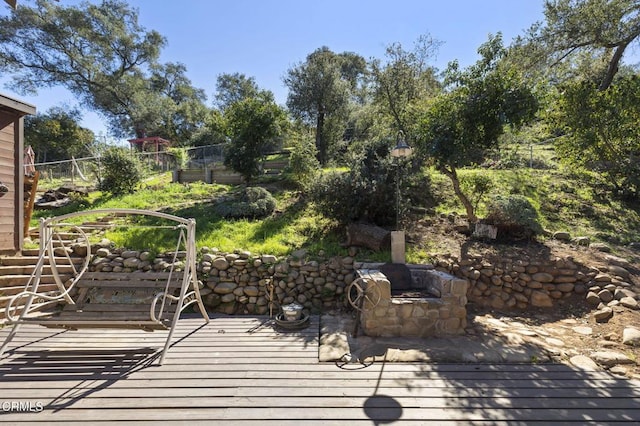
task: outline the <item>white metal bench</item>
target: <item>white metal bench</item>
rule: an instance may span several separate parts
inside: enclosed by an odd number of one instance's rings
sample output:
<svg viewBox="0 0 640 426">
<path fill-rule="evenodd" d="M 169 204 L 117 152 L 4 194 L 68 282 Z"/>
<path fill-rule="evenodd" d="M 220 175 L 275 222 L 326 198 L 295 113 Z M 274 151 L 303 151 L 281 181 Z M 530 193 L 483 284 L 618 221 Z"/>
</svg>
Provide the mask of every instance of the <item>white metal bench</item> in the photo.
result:
<svg viewBox="0 0 640 426">
<path fill-rule="evenodd" d="M 22 292 L 15 295 L 5 307 L 7 323 L 13 326 L 0 350 L 2 355 L 22 324 L 37 324 L 47 327 L 74 329 L 87 328 L 136 328 L 148 331 L 169 330 L 159 361 L 161 365 L 170 345 L 174 330 L 181 313 L 189 306 L 195 304 L 208 324 L 209 319 L 200 295 L 196 271 L 195 220 L 152 211 L 128 209 L 107 209 L 81 212 L 40 220 L 40 257 L 29 281 Z M 91 246 L 89 238 L 80 226 L 63 222 L 81 216 L 102 214 L 121 216 L 132 215 L 150 216 L 168 220 L 173 225 L 160 227 L 175 229 L 179 234 L 171 270 L 164 272 L 92 272 L 88 270 L 91 259 Z M 69 256 L 59 230 L 73 229 L 78 235 L 75 244 L 86 244 L 86 254 L 79 268 L 68 258 L 73 270 L 71 278 L 64 283 L 57 267 L 55 254 L 61 252 Z M 47 258 L 57 285 L 57 290 L 52 292 L 39 292 L 38 290 Z M 185 253 L 181 270 L 175 268 L 177 255 L 180 251 Z M 143 225 L 148 228 L 158 227 Z"/>
</svg>

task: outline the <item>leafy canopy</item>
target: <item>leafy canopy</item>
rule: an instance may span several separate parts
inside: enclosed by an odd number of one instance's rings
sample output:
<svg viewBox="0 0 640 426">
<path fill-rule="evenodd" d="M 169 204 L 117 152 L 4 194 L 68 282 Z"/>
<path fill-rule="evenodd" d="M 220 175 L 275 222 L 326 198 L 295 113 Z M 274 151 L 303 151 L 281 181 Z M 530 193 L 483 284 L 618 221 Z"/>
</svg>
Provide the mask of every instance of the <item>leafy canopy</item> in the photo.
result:
<svg viewBox="0 0 640 426">
<path fill-rule="evenodd" d="M 96 137 L 91 130 L 81 127 L 78 123 L 81 117 L 79 111 L 75 109 L 66 109 L 58 107 L 50 108 L 46 113 L 25 117 L 24 132 L 27 143 L 32 146 L 36 155 L 36 162 L 43 162 L 63 160 L 69 160 L 72 156 L 79 157 L 91 154 L 90 149 Z"/>
<path fill-rule="evenodd" d="M 599 90 L 606 90 L 612 83 L 615 76 L 622 67 L 624 56 L 634 44 L 638 44 L 640 33 L 640 3 L 636 0 L 546 0 L 544 4 L 545 23 L 535 23 L 525 36 L 518 38 L 512 49 L 518 53 L 520 65 L 526 68 L 537 68 L 539 72 L 561 81 L 578 76 L 582 78 L 590 74 L 597 79 Z"/>
<path fill-rule="evenodd" d="M 640 78 L 634 75 L 617 79 L 607 90 L 601 91 L 593 82 L 581 81 L 565 84 L 563 92 L 563 97 L 559 100 L 557 122 L 559 126 L 563 126 L 565 136 L 559 139 L 556 145 L 560 158 L 567 164 L 582 166 L 602 173 L 619 195 L 629 198 L 637 198 L 640 194 L 640 130 L 638 126 L 640 119 Z"/>
<path fill-rule="evenodd" d="M 410 134 L 415 120 L 412 107 L 423 98 L 434 95 L 439 89 L 439 84 L 436 78 L 436 69 L 428 64 L 429 59 L 435 56 L 441 43 L 427 35 L 419 37 L 412 51 L 405 50 L 400 43 L 393 43 L 386 48 L 385 55 L 387 59 L 385 63 L 376 59 L 372 60 L 370 64 L 373 83 L 373 96 L 376 103 L 383 112 L 391 117 L 396 131 L 402 130 L 405 134 Z"/>
<path fill-rule="evenodd" d="M 306 57 L 306 61 L 295 66 L 287 71 L 284 80 L 289 89 L 287 101 L 287 106 L 294 117 L 311 126 L 315 126 L 316 136 L 315 141 L 320 163 L 324 166 L 329 160 L 329 154 L 330 148 L 342 134 L 347 120 L 347 108 L 360 80 L 366 69 L 366 62 L 361 56 L 348 52 L 337 54 L 326 47 L 321 47 Z"/>
<path fill-rule="evenodd" d="M 188 138 L 193 131 L 193 123 L 198 123 L 202 115 L 203 92 L 193 88 L 185 75 L 186 68 L 180 64 L 158 64 L 160 49 L 166 45 L 166 39 L 156 31 L 148 31 L 138 24 L 137 11 L 121 0 L 104 0 L 98 4 L 83 2 L 76 6 L 65 6 L 50 0 L 36 0 L 33 7 L 22 5 L 9 16 L 0 17 L 0 71 L 13 75 L 12 87 L 20 93 L 36 93 L 39 87 L 63 86 L 73 93 L 81 103 L 103 115 L 109 120 L 111 131 L 118 136 L 134 135 L 141 137 L 148 133 L 171 138 Z"/>
<path fill-rule="evenodd" d="M 255 81 L 255 77 L 248 77 L 244 74 L 240 73 L 223 73 L 217 77 L 217 91 L 215 97 L 215 103 L 218 108 L 223 111 L 235 103 L 245 99 L 255 97 L 262 92 Z M 264 92 L 263 95 L 265 95 L 270 92 Z"/>
</svg>

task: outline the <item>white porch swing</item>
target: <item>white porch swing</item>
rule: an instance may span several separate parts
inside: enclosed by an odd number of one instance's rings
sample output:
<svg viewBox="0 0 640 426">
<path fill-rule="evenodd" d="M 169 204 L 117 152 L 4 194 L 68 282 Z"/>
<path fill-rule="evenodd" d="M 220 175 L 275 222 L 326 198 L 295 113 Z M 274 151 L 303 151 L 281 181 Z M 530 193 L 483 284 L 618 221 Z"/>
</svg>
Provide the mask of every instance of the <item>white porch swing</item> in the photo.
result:
<svg viewBox="0 0 640 426">
<path fill-rule="evenodd" d="M 23 291 L 12 297 L 5 308 L 7 324 L 13 326 L 0 349 L 0 358 L 22 324 L 37 324 L 48 327 L 72 329 L 89 328 L 136 328 L 148 331 L 169 330 L 159 361 L 162 365 L 180 315 L 189 305 L 196 304 L 207 324 L 209 319 L 200 294 L 196 271 L 195 220 L 153 211 L 130 209 L 104 209 L 78 212 L 40 220 L 40 256 L 32 274 Z M 178 230 L 177 244 L 169 272 L 92 272 L 88 270 L 92 254 L 89 239 L 82 227 L 64 222 L 69 219 L 89 215 L 108 215 L 123 216 L 127 215 L 150 216 L 175 222 L 168 226 L 140 225 L 147 228 L 166 228 Z M 81 265 L 75 265 L 64 246 L 69 242 L 62 238 L 63 231 L 73 229 L 77 234 L 74 244 L 86 245 L 86 252 Z M 72 269 L 71 278 L 63 282 L 56 260 L 56 254 L 63 253 Z M 43 270 L 49 265 L 55 281 L 55 290 L 42 291 Z M 176 270 L 177 256 L 183 250 L 185 254 L 183 271 Z M 109 227 L 125 226 L 131 228 L 130 224 L 110 224 Z"/>
</svg>

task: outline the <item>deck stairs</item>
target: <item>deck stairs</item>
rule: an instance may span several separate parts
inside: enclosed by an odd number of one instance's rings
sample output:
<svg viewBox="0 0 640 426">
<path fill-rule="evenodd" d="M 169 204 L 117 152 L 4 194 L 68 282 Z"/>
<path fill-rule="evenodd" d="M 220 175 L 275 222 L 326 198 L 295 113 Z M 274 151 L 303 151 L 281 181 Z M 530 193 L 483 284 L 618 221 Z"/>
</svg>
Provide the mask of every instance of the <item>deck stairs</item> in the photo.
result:
<svg viewBox="0 0 640 426">
<path fill-rule="evenodd" d="M 5 316 L 4 309 L 6 305 L 13 296 L 23 291 L 28 283 L 38 261 L 40 253 L 39 248 L 25 249 L 15 255 L 0 255 L 0 326 Z M 61 251 L 65 248 L 60 247 L 61 252 L 56 252 L 55 261 L 62 280 L 64 281 L 71 278 L 74 264 L 77 270 L 83 262 L 83 257 L 70 252 L 68 257 Z M 45 257 L 45 264 L 41 278 L 40 289 L 44 291 L 53 291 L 57 289 L 54 277 L 51 270 L 49 257 Z M 84 223 L 78 227 L 88 234 L 101 231 L 108 228 L 114 218 L 106 217 L 95 221 Z M 72 232 L 58 233 L 59 238 L 67 243 L 78 238 L 78 234 Z M 38 229 L 31 229 L 29 234 L 33 242 L 38 242 Z"/>
</svg>

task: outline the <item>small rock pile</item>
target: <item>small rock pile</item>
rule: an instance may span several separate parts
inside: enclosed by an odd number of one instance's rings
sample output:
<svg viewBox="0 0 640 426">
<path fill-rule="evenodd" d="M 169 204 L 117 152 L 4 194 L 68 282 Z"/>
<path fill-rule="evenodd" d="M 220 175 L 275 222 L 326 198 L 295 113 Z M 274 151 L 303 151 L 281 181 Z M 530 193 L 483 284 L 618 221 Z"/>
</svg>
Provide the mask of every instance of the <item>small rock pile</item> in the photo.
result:
<svg viewBox="0 0 640 426">
<path fill-rule="evenodd" d="M 640 298 L 632 285 L 626 280 L 629 276 L 629 272 L 621 266 L 609 266 L 609 271 L 596 275 L 590 283 L 589 291 L 586 298 L 588 304 L 598 309 L 594 313 L 597 322 L 604 322 L 613 316 L 613 306 L 623 306 L 630 309 L 639 309 L 638 299 Z"/>
<path fill-rule="evenodd" d="M 630 272 L 625 267 L 631 267 L 626 260 L 613 256 L 607 256 L 606 259 L 611 263 L 608 266 L 599 268 L 599 272 L 589 283 L 589 290 L 586 296 L 587 303 L 598 309 L 593 313 L 597 322 L 606 322 L 613 316 L 614 312 L 613 307 L 620 306 L 636 310 L 640 308 L 638 301 L 640 297 L 637 290 L 630 281 Z"/>
</svg>

